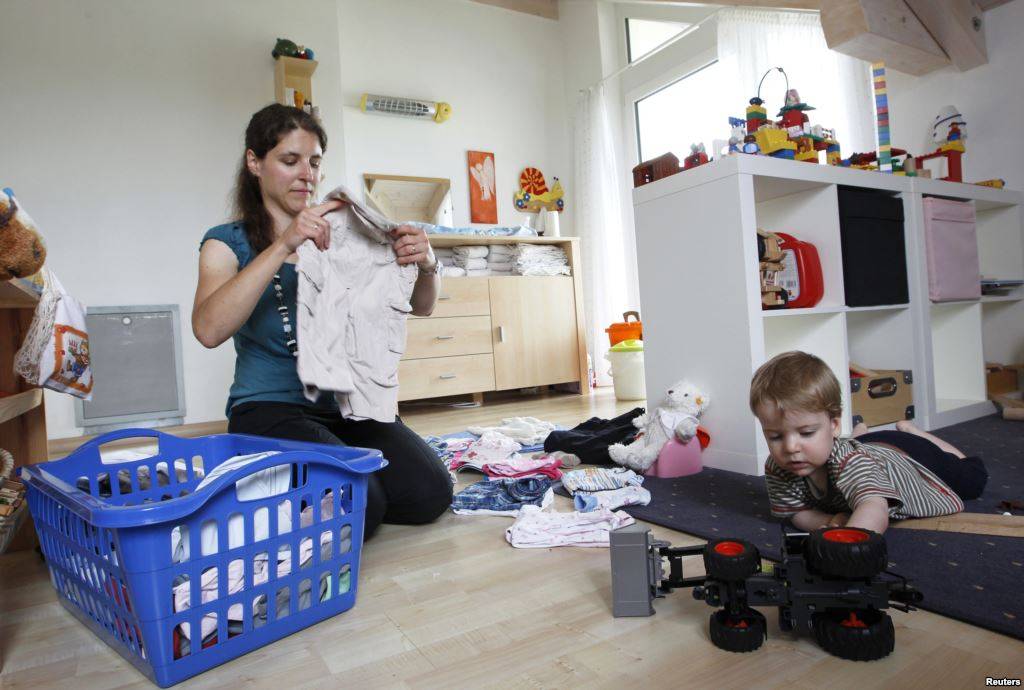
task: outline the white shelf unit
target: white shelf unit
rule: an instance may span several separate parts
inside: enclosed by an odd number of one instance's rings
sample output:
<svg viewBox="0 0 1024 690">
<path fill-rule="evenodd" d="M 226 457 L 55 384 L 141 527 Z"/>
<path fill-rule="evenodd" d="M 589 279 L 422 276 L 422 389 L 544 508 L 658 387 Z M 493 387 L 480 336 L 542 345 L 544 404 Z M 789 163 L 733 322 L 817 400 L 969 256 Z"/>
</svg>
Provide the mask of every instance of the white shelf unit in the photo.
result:
<svg viewBox="0 0 1024 690">
<path fill-rule="evenodd" d="M 707 389 L 713 401 L 703 420 L 713 438 L 703 457 L 708 466 L 761 475 L 767 451 L 758 423 L 748 409 L 749 382 L 754 371 L 771 356 L 795 348 L 819 355 L 845 383 L 850 362 L 880 369 L 911 369 L 914 374 L 914 402 L 917 424 L 929 429 L 987 414 L 993 407 L 985 398 L 983 361 L 1024 362 L 1024 291 L 957 303 L 932 304 L 928 298 L 922 200 L 927 194 L 976 201 L 981 268 L 985 276 L 1012 278 L 1024 276 L 1024 242 L 1021 231 L 1021 193 L 753 156 L 733 156 L 634 189 L 634 200 L 642 313 L 644 318 L 646 383 L 652 405 L 675 380 L 688 379 Z M 845 306 L 837 188 L 841 185 L 877 190 L 901 198 L 904 208 L 909 303 L 867 307 Z M 762 311 L 757 268 L 756 228 L 785 232 L 816 245 L 822 264 L 825 295 L 813 308 Z M 844 433 L 852 429 L 848 387 L 844 386 Z"/>
</svg>

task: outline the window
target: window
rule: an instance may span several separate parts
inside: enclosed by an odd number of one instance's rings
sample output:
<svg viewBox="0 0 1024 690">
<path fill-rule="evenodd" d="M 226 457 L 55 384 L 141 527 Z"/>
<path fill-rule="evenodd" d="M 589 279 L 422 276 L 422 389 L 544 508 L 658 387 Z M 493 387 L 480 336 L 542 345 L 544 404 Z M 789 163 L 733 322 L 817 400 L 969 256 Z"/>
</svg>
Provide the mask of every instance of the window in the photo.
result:
<svg viewBox="0 0 1024 690">
<path fill-rule="evenodd" d="M 715 61 L 635 102 L 639 161 L 645 161 L 669 152 L 675 154 L 681 162 L 690 152 L 690 143 L 703 142 L 709 159 L 714 157 L 713 139 L 727 140 L 730 132 L 726 114 L 733 110 L 726 94 L 719 86 L 719 64 Z"/>
<path fill-rule="evenodd" d="M 626 18 L 627 51 L 628 61 L 631 63 L 643 57 L 656 47 L 685 30 L 691 25 L 683 23 Z"/>
</svg>

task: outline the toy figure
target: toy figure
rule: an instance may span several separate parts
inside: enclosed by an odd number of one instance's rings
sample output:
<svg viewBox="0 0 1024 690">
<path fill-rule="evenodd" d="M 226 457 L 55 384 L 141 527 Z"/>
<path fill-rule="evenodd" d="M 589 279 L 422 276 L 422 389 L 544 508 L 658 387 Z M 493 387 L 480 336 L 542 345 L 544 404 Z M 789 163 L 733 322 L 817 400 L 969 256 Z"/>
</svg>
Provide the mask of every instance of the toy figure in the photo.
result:
<svg viewBox="0 0 1024 690">
<path fill-rule="evenodd" d="M 760 150 L 756 141 L 755 135 L 751 134 L 747 134 L 744 138 L 744 143 L 741 151 L 746 154 L 758 154 Z"/>
<path fill-rule="evenodd" d="M 782 128 L 790 132 L 790 134 L 798 136 L 806 131 L 805 125 L 809 120 L 804 111 L 816 109 L 800 101 L 799 95 L 796 89 L 789 89 L 786 93 L 785 105 L 780 110 L 777 116 L 782 118 L 777 124 Z"/>
<path fill-rule="evenodd" d="M 961 141 L 966 139 L 966 121 L 955 106 L 948 105 L 943 107 L 935 117 L 932 128 L 932 139 L 934 143 L 942 145 L 954 141 Z"/>
<path fill-rule="evenodd" d="M 691 383 L 682 380 L 675 383 L 655 410 L 641 415 L 633 420 L 634 426 L 641 430 L 634 441 L 627 445 L 615 443 L 608 448 L 609 455 L 614 462 L 639 472 L 644 472 L 654 463 L 666 442 L 673 437 L 683 443 L 690 441 L 697 432 L 698 421 L 710 402 L 708 395 Z"/>
<path fill-rule="evenodd" d="M 684 159 L 684 164 L 683 169 L 687 170 L 709 162 L 703 142 L 691 144 L 691 154 Z"/>
</svg>

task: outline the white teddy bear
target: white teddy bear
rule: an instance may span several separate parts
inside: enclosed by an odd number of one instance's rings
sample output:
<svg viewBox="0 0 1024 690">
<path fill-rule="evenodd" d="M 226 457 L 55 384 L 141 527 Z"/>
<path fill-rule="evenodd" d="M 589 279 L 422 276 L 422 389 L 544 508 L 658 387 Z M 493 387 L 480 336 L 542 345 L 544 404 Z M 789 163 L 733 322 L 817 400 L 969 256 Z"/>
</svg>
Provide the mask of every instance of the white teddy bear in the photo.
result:
<svg viewBox="0 0 1024 690">
<path fill-rule="evenodd" d="M 674 435 L 682 443 L 687 443 L 696 433 L 699 420 L 710 401 L 709 396 L 694 385 L 684 380 L 676 383 L 667 391 L 667 395 L 653 412 L 640 415 L 632 421 L 641 432 L 633 442 L 627 445 L 615 444 L 608 448 L 609 455 L 614 462 L 639 472 L 645 472 L 654 463 L 666 442 Z"/>
</svg>

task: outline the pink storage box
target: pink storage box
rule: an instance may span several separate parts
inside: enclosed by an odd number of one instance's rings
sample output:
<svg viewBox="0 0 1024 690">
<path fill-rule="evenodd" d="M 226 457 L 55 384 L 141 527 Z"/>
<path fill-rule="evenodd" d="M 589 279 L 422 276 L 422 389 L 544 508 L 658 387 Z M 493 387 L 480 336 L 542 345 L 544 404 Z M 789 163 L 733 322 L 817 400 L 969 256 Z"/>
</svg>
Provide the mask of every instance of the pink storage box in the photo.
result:
<svg viewBox="0 0 1024 690">
<path fill-rule="evenodd" d="M 980 274 L 974 206 L 972 202 L 963 202 L 931 197 L 924 198 L 924 222 L 930 299 L 935 302 L 974 299 L 981 298 Z"/>
</svg>

